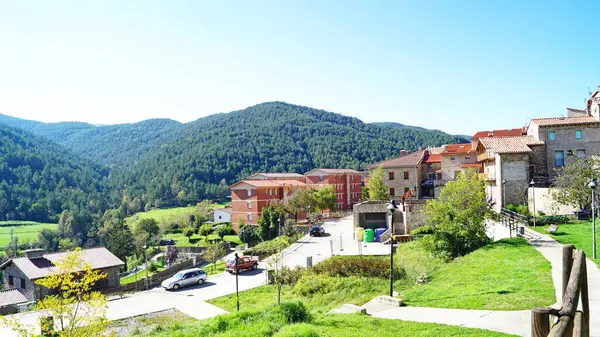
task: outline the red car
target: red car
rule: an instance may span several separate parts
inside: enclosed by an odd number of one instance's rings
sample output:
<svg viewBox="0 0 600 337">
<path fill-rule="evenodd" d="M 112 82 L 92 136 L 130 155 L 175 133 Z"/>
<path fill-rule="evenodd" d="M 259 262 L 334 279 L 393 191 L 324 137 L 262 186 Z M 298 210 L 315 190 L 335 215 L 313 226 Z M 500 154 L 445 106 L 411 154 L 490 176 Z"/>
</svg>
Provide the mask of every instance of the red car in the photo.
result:
<svg viewBox="0 0 600 337">
<path fill-rule="evenodd" d="M 237 269 L 236 271 L 236 264 L 235 259 L 229 260 L 226 264 L 225 271 L 230 272 L 228 273 L 242 272 L 246 270 L 256 270 L 258 267 L 258 261 L 248 256 L 242 256 L 238 258 Z"/>
</svg>

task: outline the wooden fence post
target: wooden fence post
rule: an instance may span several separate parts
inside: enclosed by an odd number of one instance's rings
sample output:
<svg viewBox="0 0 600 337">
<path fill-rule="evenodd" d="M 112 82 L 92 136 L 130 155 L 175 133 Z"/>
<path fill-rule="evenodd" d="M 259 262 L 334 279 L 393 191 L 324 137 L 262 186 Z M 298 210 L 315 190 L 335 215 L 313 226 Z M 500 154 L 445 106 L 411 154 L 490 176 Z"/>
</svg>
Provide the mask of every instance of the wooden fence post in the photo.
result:
<svg viewBox="0 0 600 337">
<path fill-rule="evenodd" d="M 547 337 L 550 331 L 550 313 L 552 312 L 551 308 L 547 307 L 537 307 L 531 310 L 531 337 Z"/>
<path fill-rule="evenodd" d="M 589 337 L 589 329 L 588 331 L 584 320 L 584 315 L 581 311 L 577 311 L 575 314 L 574 318 L 573 337 Z"/>
<path fill-rule="evenodd" d="M 574 246 L 571 244 L 567 244 L 562 246 L 562 264 L 563 262 L 562 269 L 562 285 L 561 300 L 564 299 L 565 292 L 568 284 L 573 262 L 573 254 Z"/>
<path fill-rule="evenodd" d="M 585 257 L 585 252 L 582 253 L 584 258 L 582 267 L 581 280 L 581 296 L 583 315 L 583 324 L 585 325 L 584 332 L 583 336 L 589 336 L 590 326 L 589 327 L 590 321 L 589 296 L 588 289 L 587 266 L 587 260 Z"/>
</svg>

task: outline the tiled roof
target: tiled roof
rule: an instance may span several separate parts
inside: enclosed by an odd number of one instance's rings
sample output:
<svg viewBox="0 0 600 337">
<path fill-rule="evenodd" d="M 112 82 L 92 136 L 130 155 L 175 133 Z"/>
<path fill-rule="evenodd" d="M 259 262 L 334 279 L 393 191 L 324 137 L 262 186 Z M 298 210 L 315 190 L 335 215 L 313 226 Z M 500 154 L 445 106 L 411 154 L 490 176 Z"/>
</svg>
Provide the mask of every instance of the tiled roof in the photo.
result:
<svg viewBox="0 0 600 337">
<path fill-rule="evenodd" d="M 462 165 L 461 163 L 461 168 L 479 168 L 483 165 L 480 163 L 463 163 Z"/>
<path fill-rule="evenodd" d="M 471 137 L 471 139 L 475 139 L 491 137 L 515 137 L 523 135 L 523 131 L 520 127 L 515 129 L 506 129 L 500 130 L 484 131 L 480 131 Z"/>
<path fill-rule="evenodd" d="M 2 265 L 3 267 L 11 263 L 21 270 L 28 278 L 32 280 L 42 278 L 47 276 L 53 272 L 58 271 L 54 263 L 65 258 L 67 254 L 72 252 L 60 252 L 56 253 L 44 254 L 40 257 L 30 259 L 26 257 L 15 258 Z M 123 262 L 104 247 L 97 247 L 99 248 L 82 249 L 80 252 L 81 259 L 91 265 L 92 269 L 98 269 L 124 265 Z"/>
<path fill-rule="evenodd" d="M 519 137 L 514 137 L 492 138 L 484 138 L 480 139 L 480 142 L 485 149 L 491 150 L 496 153 L 527 153 L 532 152 L 530 145 L 544 145 L 544 142 L 538 140 L 532 136 L 523 136 Z"/>
<path fill-rule="evenodd" d="M 217 209 L 216 210 L 231 214 L 232 212 L 232 207 L 225 207 L 227 208 Z"/>
<path fill-rule="evenodd" d="M 441 155 L 439 154 L 427 154 L 424 160 L 425 163 L 432 163 L 441 162 Z"/>
<path fill-rule="evenodd" d="M 472 146 L 469 142 L 464 144 L 452 144 L 446 145 L 446 147 L 442 153 L 440 154 L 443 155 L 447 155 L 461 153 L 473 153 L 477 151 L 473 149 L 472 150 Z"/>
<path fill-rule="evenodd" d="M 340 169 L 322 168 L 317 168 L 305 173 L 305 175 L 307 175 L 313 172 L 317 171 L 321 171 L 328 174 L 341 174 L 350 173 L 355 174 L 359 174 L 361 173 L 357 171 L 352 169 Z"/>
<path fill-rule="evenodd" d="M 423 151 L 417 151 L 402 157 L 395 158 L 388 160 L 376 163 L 368 166 L 369 169 L 373 169 L 382 166 L 385 168 L 390 167 L 413 167 L 419 165 L 422 161 L 426 152 L 422 150 Z"/>
<path fill-rule="evenodd" d="M 230 190 L 231 189 L 240 184 L 244 183 L 257 188 L 266 187 L 280 187 L 285 185 L 296 186 L 307 186 L 307 184 L 303 182 L 295 180 L 242 180 L 230 186 Z"/>
<path fill-rule="evenodd" d="M 300 178 L 305 177 L 301 174 L 295 173 L 256 173 L 247 178 L 247 180 L 254 180 L 256 176 L 263 176 L 267 178 Z"/>
<path fill-rule="evenodd" d="M 572 111 L 580 113 L 584 113 L 587 111 L 582 109 L 571 108 L 567 107 L 566 109 L 570 111 Z"/>
<path fill-rule="evenodd" d="M 596 124 L 600 124 L 600 121 L 596 120 L 593 116 L 579 116 L 577 117 L 564 117 L 548 118 L 544 118 L 532 119 L 531 122 L 543 127 L 548 126 L 556 126 L 577 125 Z"/>
<path fill-rule="evenodd" d="M 28 300 L 19 290 L 15 289 L 10 289 L 8 290 L 4 290 L 0 291 L 0 307 L 12 305 L 21 303 L 25 303 L 29 301 Z"/>
</svg>

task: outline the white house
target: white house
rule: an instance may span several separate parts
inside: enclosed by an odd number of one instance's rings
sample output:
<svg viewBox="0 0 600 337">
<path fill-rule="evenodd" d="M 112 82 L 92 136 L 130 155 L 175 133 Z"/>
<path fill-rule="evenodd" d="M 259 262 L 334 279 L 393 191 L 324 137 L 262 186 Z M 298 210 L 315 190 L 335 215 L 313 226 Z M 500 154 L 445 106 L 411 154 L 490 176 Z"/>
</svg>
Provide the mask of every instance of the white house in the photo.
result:
<svg viewBox="0 0 600 337">
<path fill-rule="evenodd" d="M 215 223 L 222 222 L 231 222 L 232 207 L 228 207 L 227 208 L 219 209 L 215 209 L 213 214 Z"/>
</svg>

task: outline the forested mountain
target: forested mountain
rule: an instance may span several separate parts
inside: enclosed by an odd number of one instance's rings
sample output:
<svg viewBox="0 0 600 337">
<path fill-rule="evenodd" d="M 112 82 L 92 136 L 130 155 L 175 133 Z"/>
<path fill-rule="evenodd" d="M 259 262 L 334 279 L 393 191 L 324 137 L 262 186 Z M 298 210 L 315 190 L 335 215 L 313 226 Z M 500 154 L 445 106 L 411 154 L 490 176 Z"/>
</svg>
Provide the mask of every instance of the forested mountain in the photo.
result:
<svg viewBox="0 0 600 337">
<path fill-rule="evenodd" d="M 29 132 L 0 123 L 0 220 L 13 220 L 22 219 L 44 221 L 56 221 L 59 215 L 63 210 L 68 209 L 77 217 L 83 221 L 90 220 L 90 212 L 101 212 L 107 205 L 102 196 L 105 179 L 108 175 L 108 171 L 92 164 L 89 160 L 83 159 L 60 146 L 41 137 L 36 136 Z"/>
<path fill-rule="evenodd" d="M 268 102 L 230 113 L 216 114 L 185 124 L 166 119 L 148 120 L 140 123 L 105 126 L 95 126 L 83 123 L 55 123 L 47 124 L 0 116 L 0 121 L 26 129 L 55 141 L 76 153 L 112 168 L 107 182 L 113 204 L 118 204 L 125 200 L 130 204 L 149 207 L 193 203 L 204 198 L 223 199 L 228 194 L 227 185 L 254 172 L 261 171 L 288 171 L 302 173 L 317 167 L 364 169 L 366 165 L 397 155 L 403 149 L 411 151 L 422 147 L 467 141 L 438 131 L 392 123 L 367 124 L 357 119 L 321 110 L 279 102 Z"/>
</svg>

